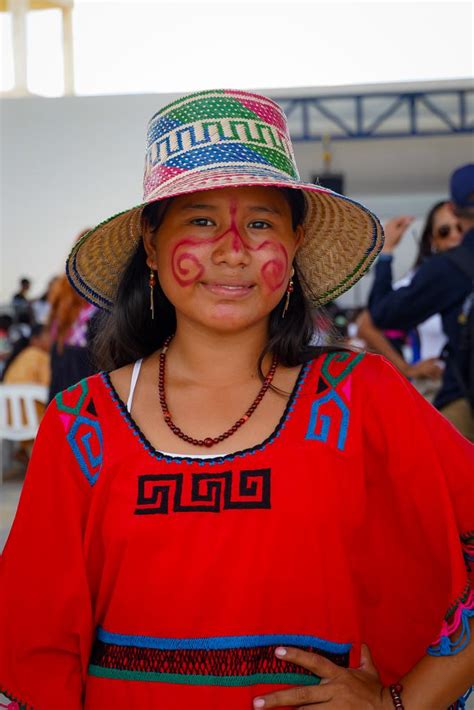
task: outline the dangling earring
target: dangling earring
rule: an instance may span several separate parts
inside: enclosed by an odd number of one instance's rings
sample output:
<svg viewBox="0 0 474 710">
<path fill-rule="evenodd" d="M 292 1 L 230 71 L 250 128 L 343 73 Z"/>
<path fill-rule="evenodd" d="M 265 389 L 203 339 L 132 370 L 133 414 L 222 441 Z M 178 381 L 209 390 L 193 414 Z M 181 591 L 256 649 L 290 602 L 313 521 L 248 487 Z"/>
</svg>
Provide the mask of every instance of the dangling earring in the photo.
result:
<svg viewBox="0 0 474 710">
<path fill-rule="evenodd" d="M 153 269 L 150 268 L 149 282 L 150 294 L 150 307 L 152 319 L 154 319 L 154 288 L 156 284 L 156 280 L 155 275 Z"/>
<path fill-rule="evenodd" d="M 294 268 L 292 268 L 289 281 L 286 292 L 286 299 L 284 307 L 281 318 L 285 318 L 289 305 L 291 295 L 294 290 L 293 275 L 294 277 Z"/>
</svg>

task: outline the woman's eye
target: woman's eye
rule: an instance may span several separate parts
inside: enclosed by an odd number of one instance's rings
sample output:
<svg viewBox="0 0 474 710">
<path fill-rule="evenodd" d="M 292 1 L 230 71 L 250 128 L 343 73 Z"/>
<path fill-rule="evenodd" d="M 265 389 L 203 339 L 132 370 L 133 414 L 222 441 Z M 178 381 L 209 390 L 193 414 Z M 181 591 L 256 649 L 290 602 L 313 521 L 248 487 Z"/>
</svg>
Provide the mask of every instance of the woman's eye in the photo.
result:
<svg viewBox="0 0 474 710">
<path fill-rule="evenodd" d="M 206 227 L 215 225 L 213 221 L 206 218 L 196 218 L 192 220 L 191 219 L 191 223 L 199 226 L 204 226 Z"/>
<path fill-rule="evenodd" d="M 264 221 L 257 220 L 252 222 L 249 225 L 250 228 L 255 229 L 265 229 L 270 228 L 271 225 L 268 222 Z"/>
</svg>

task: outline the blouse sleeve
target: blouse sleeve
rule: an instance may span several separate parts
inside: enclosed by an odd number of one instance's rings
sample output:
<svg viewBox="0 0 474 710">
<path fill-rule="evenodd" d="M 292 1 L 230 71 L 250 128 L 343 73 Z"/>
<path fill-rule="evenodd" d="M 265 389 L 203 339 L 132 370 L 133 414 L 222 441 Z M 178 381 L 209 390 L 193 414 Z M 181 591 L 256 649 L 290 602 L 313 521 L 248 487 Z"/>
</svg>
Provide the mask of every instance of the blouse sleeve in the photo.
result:
<svg viewBox="0 0 474 710">
<path fill-rule="evenodd" d="M 33 710 L 78 710 L 82 707 L 82 695 L 92 634 L 91 604 L 83 552 L 83 541 L 87 519 L 91 487 L 80 471 L 67 440 L 64 426 L 54 401 L 47 409 L 35 442 L 15 520 L 0 561 L 0 692 L 23 707 Z"/>
<path fill-rule="evenodd" d="M 361 590 L 367 611 L 365 640 L 381 647 L 394 644 L 400 663 L 392 670 L 400 676 L 400 669 L 406 662 L 408 670 L 423 655 L 454 655 L 463 649 L 470 641 L 469 617 L 474 616 L 474 597 L 471 585 L 474 518 L 474 448 L 432 405 L 428 403 L 394 367 L 380 356 L 367 355 L 363 360 L 365 394 L 363 415 L 366 500 L 364 536 L 360 550 L 354 551 L 355 563 L 364 579 Z"/>
</svg>

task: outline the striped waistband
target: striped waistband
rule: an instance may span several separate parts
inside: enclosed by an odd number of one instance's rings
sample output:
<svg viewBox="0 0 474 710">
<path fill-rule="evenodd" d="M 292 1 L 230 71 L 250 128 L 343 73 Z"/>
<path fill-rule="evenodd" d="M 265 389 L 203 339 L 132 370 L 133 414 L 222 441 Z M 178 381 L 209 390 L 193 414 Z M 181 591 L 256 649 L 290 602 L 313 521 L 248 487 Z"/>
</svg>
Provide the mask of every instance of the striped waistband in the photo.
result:
<svg viewBox="0 0 474 710">
<path fill-rule="evenodd" d="M 334 643 L 310 636 L 281 634 L 230 637 L 168 638 L 122 635 L 99 629 L 93 648 L 88 671 L 90 675 L 108 678 L 201 685 L 251 685 L 259 683 L 276 684 L 317 684 L 320 679 L 302 668 L 279 659 L 273 654 L 277 646 L 294 646 L 317 653 L 344 667 L 348 667 L 351 644 Z"/>
</svg>

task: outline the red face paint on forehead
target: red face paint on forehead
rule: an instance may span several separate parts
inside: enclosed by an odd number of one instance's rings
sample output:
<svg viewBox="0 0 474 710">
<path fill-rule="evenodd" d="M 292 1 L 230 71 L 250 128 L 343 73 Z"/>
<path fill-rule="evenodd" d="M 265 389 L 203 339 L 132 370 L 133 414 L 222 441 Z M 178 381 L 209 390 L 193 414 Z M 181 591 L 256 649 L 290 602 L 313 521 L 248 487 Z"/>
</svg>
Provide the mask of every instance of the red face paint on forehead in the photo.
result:
<svg viewBox="0 0 474 710">
<path fill-rule="evenodd" d="M 263 279 L 268 288 L 273 292 L 279 289 L 283 285 L 288 267 L 288 255 L 284 246 L 276 241 L 267 240 L 257 246 L 252 246 L 239 232 L 236 219 L 238 204 L 236 200 L 232 200 L 229 207 L 230 221 L 229 228 L 217 236 L 206 239 L 198 238 L 190 236 L 179 241 L 174 247 L 171 258 L 171 267 L 173 275 L 179 285 L 185 287 L 193 284 L 200 280 L 206 271 L 199 254 L 202 249 L 221 240 L 229 234 L 232 238 L 231 245 L 232 250 L 237 253 L 246 250 L 253 252 L 268 252 L 270 257 L 262 266 L 260 271 Z"/>
</svg>

